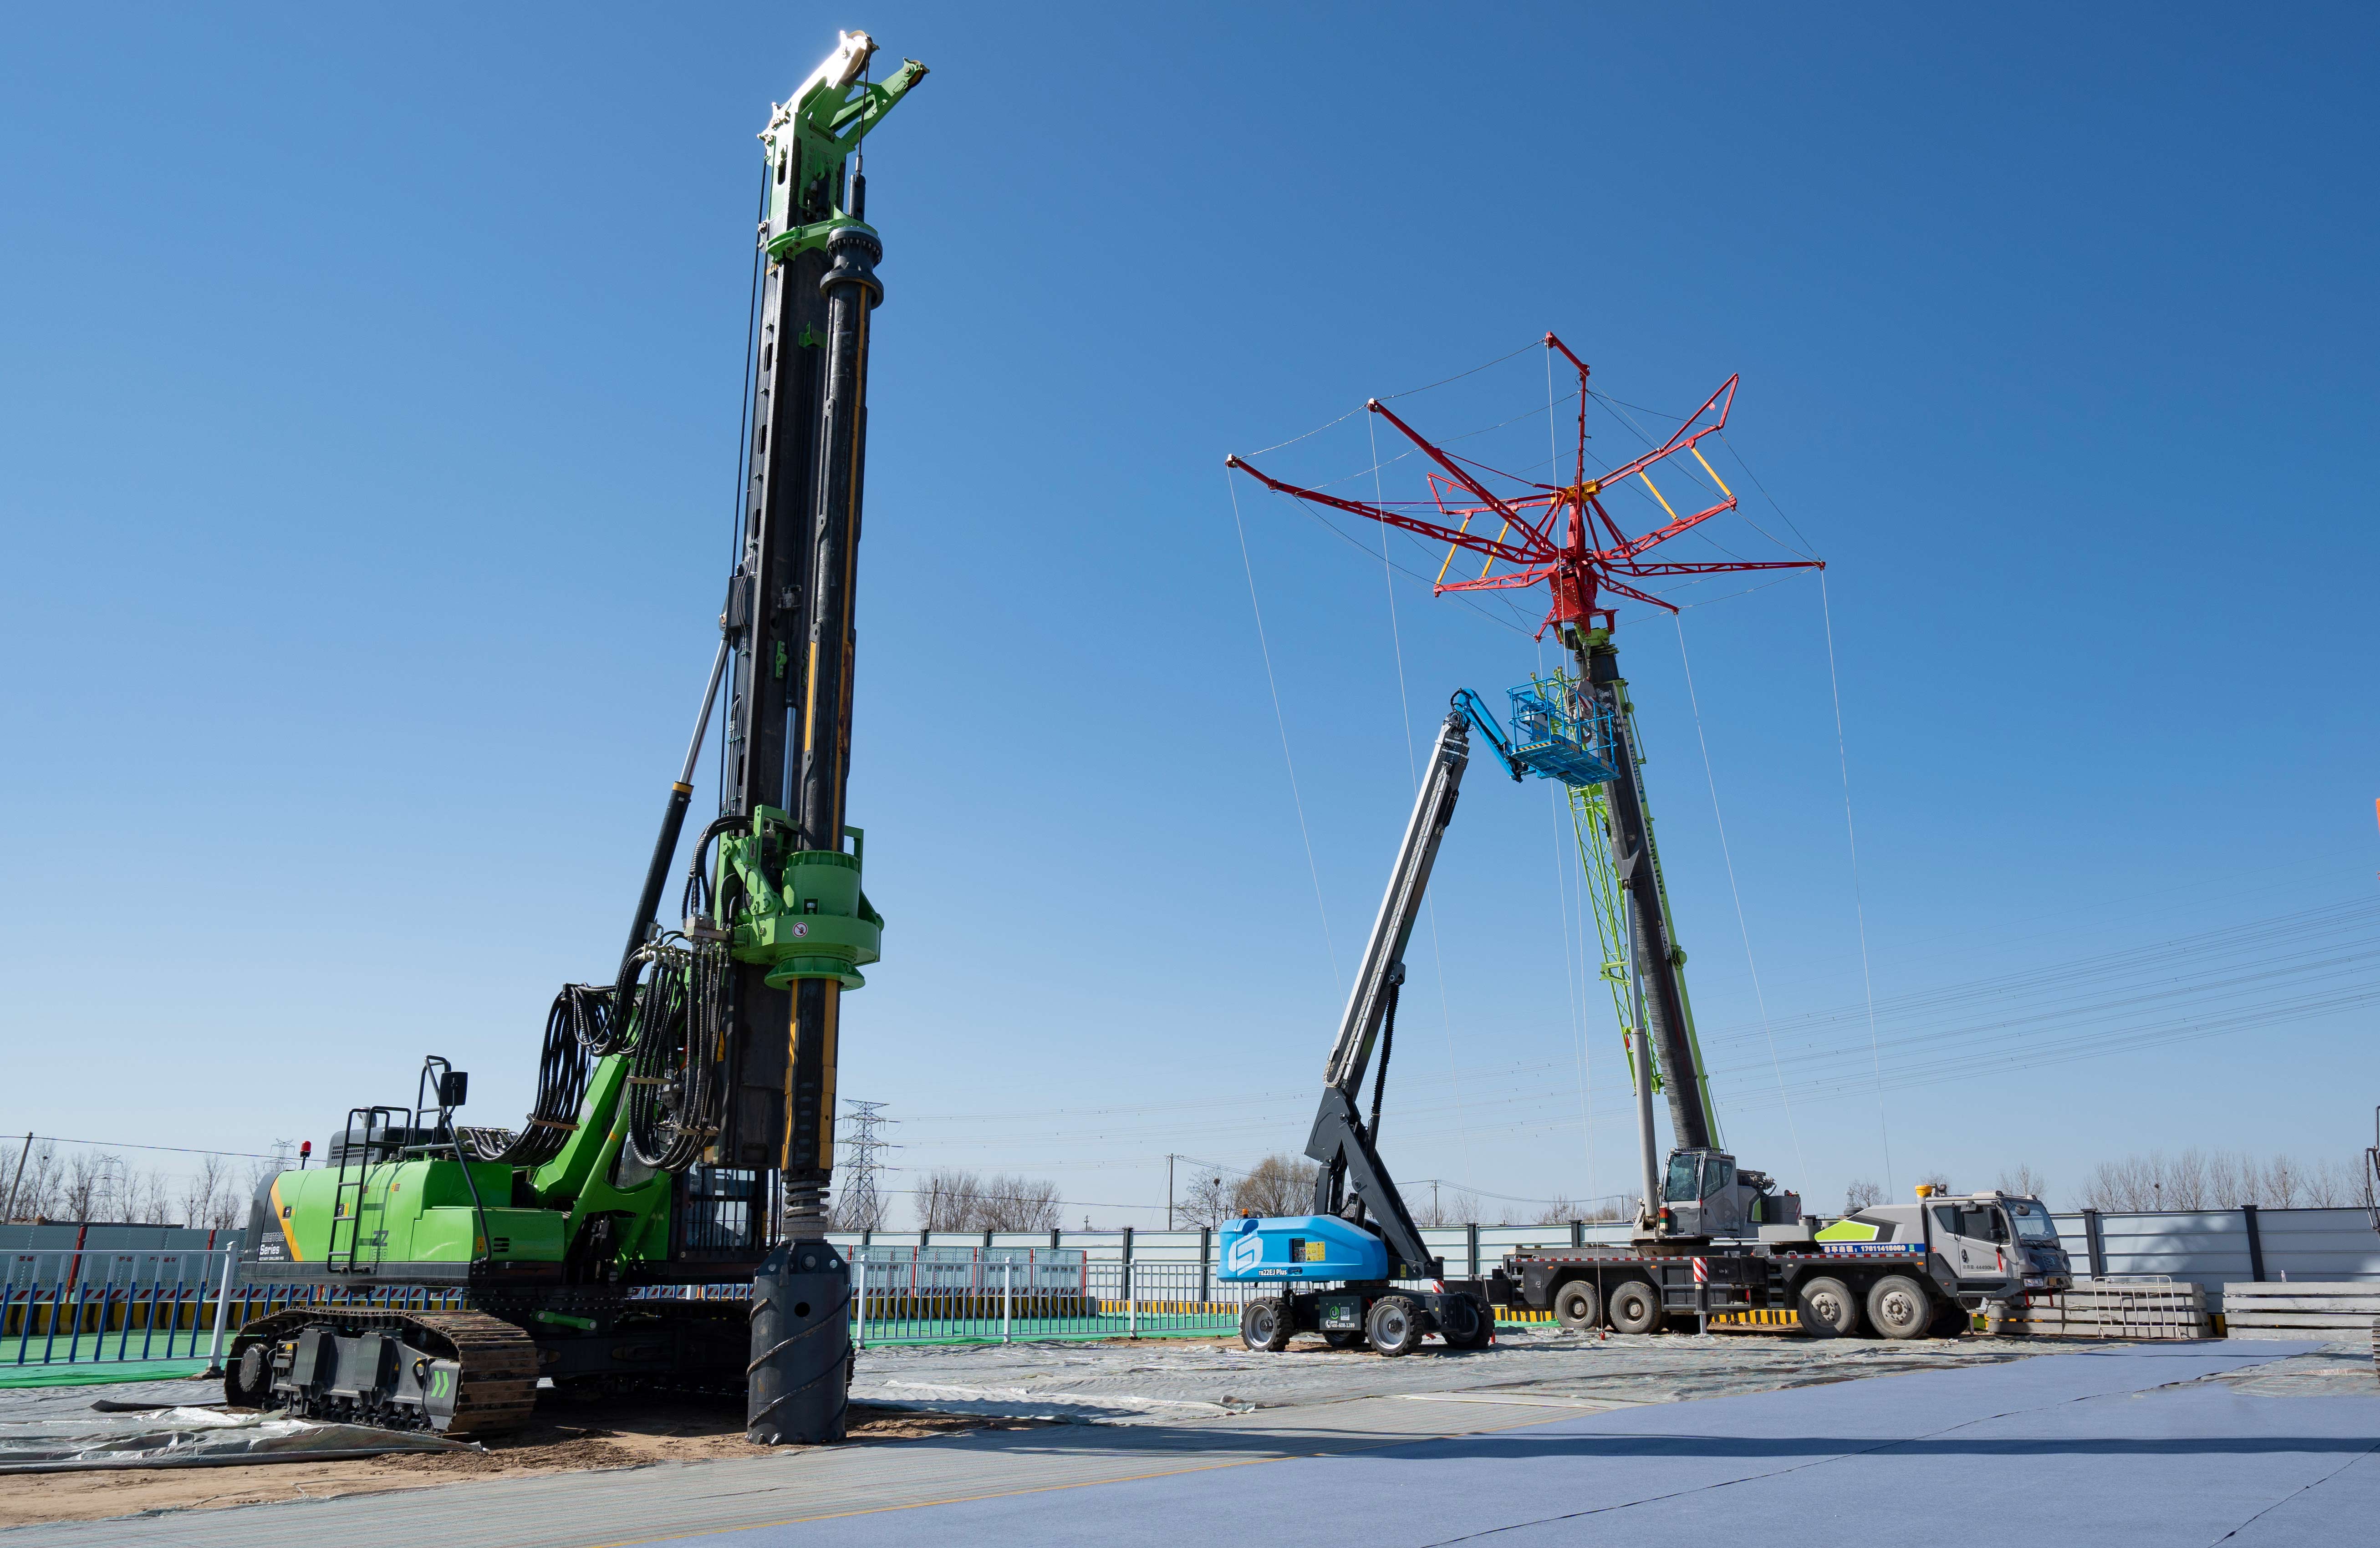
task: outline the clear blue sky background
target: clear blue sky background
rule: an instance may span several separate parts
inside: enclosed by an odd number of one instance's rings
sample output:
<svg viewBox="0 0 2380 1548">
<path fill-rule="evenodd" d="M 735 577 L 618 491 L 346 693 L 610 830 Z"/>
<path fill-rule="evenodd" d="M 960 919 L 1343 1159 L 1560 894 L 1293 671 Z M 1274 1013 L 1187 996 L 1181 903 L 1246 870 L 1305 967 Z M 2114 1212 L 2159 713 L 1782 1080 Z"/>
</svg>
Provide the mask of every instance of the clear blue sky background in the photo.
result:
<svg viewBox="0 0 2380 1548">
<path fill-rule="evenodd" d="M 2362 8 L 2036 7 L 1958 15 L 1873 8 L 919 7 L 856 10 L 774 6 L 28 11 L 0 67 L 0 489 L 8 1052 L 0 1129 L 247 1151 L 329 1131 L 350 1105 L 403 1098 L 425 1050 L 470 1068 L 481 1122 L 526 1107 L 543 1008 L 557 983 L 604 975 L 699 688 L 728 556 L 757 130 L 844 25 L 935 71 L 870 142 L 871 212 L 888 244 L 875 372 L 853 817 L 867 827 L 887 957 L 848 1011 L 842 1090 L 891 1103 L 907 1168 L 953 1163 L 1057 1178 L 1075 1218 L 1156 1224 L 1169 1151 L 1231 1167 L 1301 1143 L 1327 1039 L 1412 790 L 1409 756 L 1458 684 L 1500 695 L 1540 659 L 1525 631 L 1442 599 L 1281 502 L 1240 492 L 1245 563 L 1220 463 L 1560 332 L 1618 400 L 1677 413 L 1740 369 L 1731 446 L 1825 557 L 1877 1021 L 1867 1020 L 1819 586 L 1702 587 L 1678 630 L 1640 608 L 1621 620 L 1696 1008 L 1737 1151 L 1829 1203 L 1851 1177 L 1984 1183 L 2021 1161 L 2068 1188 L 2102 1157 L 2192 1144 L 2347 1156 L 2377 1102 L 2372 456 L 2374 21 Z M 1409 994 L 1386 1139 L 1397 1169 L 1530 1201 L 1627 1186 L 1627 1098 L 1607 1005 L 1581 1004 L 1549 788 L 1476 775 L 1464 797 Z M 1545 456 L 1543 360 L 1533 351 L 1408 405 L 1429 429 Z M 1359 476 L 1371 463 L 1361 414 L 1273 459 L 1302 478 Z M 1250 608 L 1251 579 L 1268 627 L 1280 725 Z M 1633 444 L 1598 408 L 1598 455 Z M 1718 542 L 1773 553 L 1732 518 Z"/>
</svg>

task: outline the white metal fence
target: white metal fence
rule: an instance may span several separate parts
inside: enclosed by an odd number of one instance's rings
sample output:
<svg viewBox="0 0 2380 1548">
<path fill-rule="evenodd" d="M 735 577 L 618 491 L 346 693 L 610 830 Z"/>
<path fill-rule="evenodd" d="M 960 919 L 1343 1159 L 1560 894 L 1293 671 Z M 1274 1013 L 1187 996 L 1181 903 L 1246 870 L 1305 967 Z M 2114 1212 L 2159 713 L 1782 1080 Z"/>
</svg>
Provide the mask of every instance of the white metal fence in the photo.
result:
<svg viewBox="0 0 2380 1548">
<path fill-rule="evenodd" d="M 236 1250 L 130 1251 L 64 1249 L 11 1253 L 0 1289 L 0 1374 L 14 1367 L 218 1359 L 227 1324 L 239 1320 L 236 1300 L 230 1319 L 221 1315 L 235 1266 Z"/>
</svg>

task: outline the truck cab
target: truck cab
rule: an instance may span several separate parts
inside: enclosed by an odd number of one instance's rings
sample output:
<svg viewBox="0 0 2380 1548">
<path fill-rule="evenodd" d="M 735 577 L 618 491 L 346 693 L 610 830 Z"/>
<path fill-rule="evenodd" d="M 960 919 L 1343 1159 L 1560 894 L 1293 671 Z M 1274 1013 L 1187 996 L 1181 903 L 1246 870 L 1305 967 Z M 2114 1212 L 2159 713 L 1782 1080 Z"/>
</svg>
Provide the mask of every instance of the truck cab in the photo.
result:
<svg viewBox="0 0 2380 1548">
<path fill-rule="evenodd" d="M 1936 1263 L 1937 1278 L 1954 1282 L 1958 1299 L 1972 1308 L 1997 1302 L 2017 1303 L 2028 1293 L 2054 1294 L 2071 1287 L 2070 1265 L 2047 1207 L 2040 1200 L 1996 1191 L 1965 1195 L 1925 1194 L 1913 1203 L 1866 1206 L 1830 1223 L 1814 1234 L 1818 1247 L 1830 1253 L 1855 1253 L 1921 1244 Z"/>
<path fill-rule="evenodd" d="M 1759 1237 L 1761 1226 L 1794 1226 L 1803 1217 L 1799 1194 L 1778 1191 L 1772 1179 L 1765 1173 L 1738 1167 L 1731 1154 L 1709 1148 L 1679 1148 L 1670 1152 L 1658 1219 L 1660 1236 L 1705 1239 L 1751 1239 Z"/>
</svg>

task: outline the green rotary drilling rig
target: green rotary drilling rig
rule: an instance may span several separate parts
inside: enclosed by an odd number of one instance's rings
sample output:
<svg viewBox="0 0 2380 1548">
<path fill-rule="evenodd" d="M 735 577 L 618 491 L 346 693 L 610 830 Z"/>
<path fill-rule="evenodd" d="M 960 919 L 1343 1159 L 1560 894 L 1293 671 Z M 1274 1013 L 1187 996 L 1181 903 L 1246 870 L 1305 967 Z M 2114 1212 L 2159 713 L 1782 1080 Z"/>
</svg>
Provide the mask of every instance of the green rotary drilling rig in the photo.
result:
<svg viewBox="0 0 2380 1548">
<path fill-rule="evenodd" d="M 281 1173 L 259 1187 L 243 1251 L 247 1280 L 288 1290 L 285 1306 L 239 1330 L 225 1380 L 231 1401 L 330 1419 L 465 1434 L 502 1430 L 528 1414 L 540 1382 L 605 1393 L 650 1385 L 747 1391 L 748 1438 L 763 1444 L 840 1440 L 849 1376 L 849 1269 L 826 1239 L 840 999 L 877 957 L 882 921 L 862 891 L 864 835 L 845 823 L 870 322 L 882 244 L 865 218 L 866 180 L 852 159 L 860 140 L 928 72 L 910 60 L 880 83 L 868 79 L 873 41 L 851 32 L 768 123 L 740 547 L 700 714 L 663 819 L 613 981 L 565 986 L 548 1016 L 534 1108 L 517 1131 L 458 1124 L 468 1078 L 436 1057 L 425 1060 L 412 1104 L 354 1108 L 321 1168 Z M 722 685 L 727 686 L 720 814 L 694 843 L 682 929 L 655 920 L 692 794 L 692 777 Z M 752 1300 L 704 1299 L 662 1288 L 749 1284 Z"/>
</svg>

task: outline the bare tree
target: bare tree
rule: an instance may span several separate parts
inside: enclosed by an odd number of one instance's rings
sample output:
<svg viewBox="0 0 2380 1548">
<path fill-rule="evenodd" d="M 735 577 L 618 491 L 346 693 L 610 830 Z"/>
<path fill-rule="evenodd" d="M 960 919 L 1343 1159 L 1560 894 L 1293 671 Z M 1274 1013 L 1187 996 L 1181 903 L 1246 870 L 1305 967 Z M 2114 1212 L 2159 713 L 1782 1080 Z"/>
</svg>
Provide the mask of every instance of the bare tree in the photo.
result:
<svg viewBox="0 0 2380 1548">
<path fill-rule="evenodd" d="M 2207 1161 L 2207 1195 L 2209 1207 L 2232 1207 L 2258 1202 L 2261 1191 L 2261 1172 L 2258 1163 L 2244 1152 L 2216 1151 L 2209 1155 Z"/>
<path fill-rule="evenodd" d="M 1233 1190 L 1232 1202 L 1234 1212 L 1270 1216 L 1310 1214 L 1318 1167 L 1309 1159 L 1277 1153 L 1261 1160 L 1257 1167 L 1243 1177 Z"/>
<path fill-rule="evenodd" d="M 1057 1226 L 1062 1201 L 1056 1184 L 1048 1180 L 1002 1174 L 988 1177 L 962 1168 L 939 1168 L 927 1174 L 914 1198 L 924 1229 L 956 1231 L 1015 1231 L 1052 1229 Z"/>
<path fill-rule="evenodd" d="M 2264 1167 L 2262 1198 L 2268 1207 L 2286 1208 L 2298 1206 L 2302 1190 L 2301 1171 L 2293 1157 L 2276 1155 Z"/>
<path fill-rule="evenodd" d="M 19 1152 L 23 1161 L 21 1175 L 12 1167 L 11 1177 L 17 1189 L 10 1210 L 11 1219 L 33 1222 L 60 1214 L 60 1181 L 61 1165 L 54 1145 L 40 1142 L 29 1152 Z"/>
<path fill-rule="evenodd" d="M 118 1155 L 79 1149 L 68 1157 L 62 1179 L 60 1202 L 67 1217 L 80 1222 L 111 1217 L 107 1212 L 119 1194 L 123 1162 Z"/>
<path fill-rule="evenodd" d="M 2303 1169 L 2304 1203 L 2308 1207 L 2345 1207 L 2363 1204 L 2363 1172 L 2361 1167 L 2334 1156 L 2323 1158 Z"/>
<path fill-rule="evenodd" d="M 1057 1227 L 1062 1201 L 1057 1185 L 1053 1181 L 998 1173 L 986 1179 L 978 1198 L 976 1218 L 969 1223 L 970 1229 L 1006 1231 L 1045 1231 Z"/>
<path fill-rule="evenodd" d="M 1233 1188 L 1219 1177 L 1196 1179 L 1190 1185 L 1186 1200 L 1176 1204 L 1176 1215 L 1193 1227 L 1216 1228 L 1234 1215 Z"/>
<path fill-rule="evenodd" d="M 1560 1225 L 1586 1218 L 1585 1211 L 1566 1195 L 1559 1195 L 1539 1211 L 1530 1224 L 1544 1225 Z"/>
<path fill-rule="evenodd" d="M 1881 1187 L 1871 1179 L 1858 1179 L 1851 1181 L 1846 1190 L 1844 1211 L 1849 1214 L 1881 1203 L 1884 1199 L 1884 1192 Z"/>
<path fill-rule="evenodd" d="M 2045 1200 L 2048 1188 L 2047 1179 L 2026 1164 L 2020 1163 L 2000 1172 L 1997 1185 L 2000 1191 L 2018 1196 Z"/>
<path fill-rule="evenodd" d="M 938 1168 L 926 1174 L 913 1197 L 922 1228 L 929 1230 L 968 1230 L 982 1191 L 982 1180 L 978 1173 L 960 1168 Z"/>
</svg>

